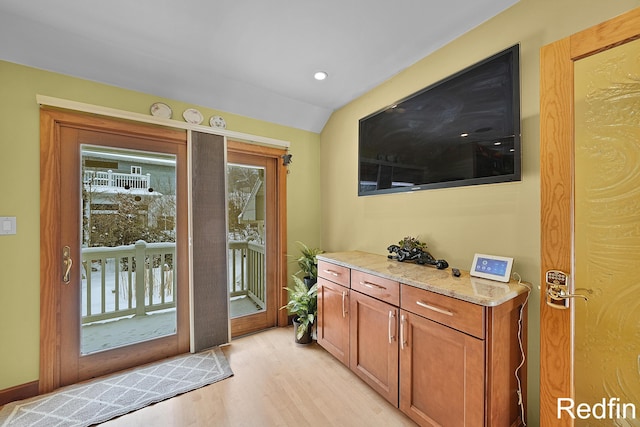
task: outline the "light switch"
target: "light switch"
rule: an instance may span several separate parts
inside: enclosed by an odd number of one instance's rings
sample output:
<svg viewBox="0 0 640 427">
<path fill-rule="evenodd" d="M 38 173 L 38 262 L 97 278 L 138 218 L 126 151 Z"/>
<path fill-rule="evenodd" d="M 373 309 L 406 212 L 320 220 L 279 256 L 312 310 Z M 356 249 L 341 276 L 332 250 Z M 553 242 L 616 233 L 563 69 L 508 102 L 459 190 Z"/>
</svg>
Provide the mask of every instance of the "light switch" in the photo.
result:
<svg viewBox="0 0 640 427">
<path fill-rule="evenodd" d="M 3 235 L 16 234 L 16 217 L 0 217 L 0 235 Z"/>
</svg>

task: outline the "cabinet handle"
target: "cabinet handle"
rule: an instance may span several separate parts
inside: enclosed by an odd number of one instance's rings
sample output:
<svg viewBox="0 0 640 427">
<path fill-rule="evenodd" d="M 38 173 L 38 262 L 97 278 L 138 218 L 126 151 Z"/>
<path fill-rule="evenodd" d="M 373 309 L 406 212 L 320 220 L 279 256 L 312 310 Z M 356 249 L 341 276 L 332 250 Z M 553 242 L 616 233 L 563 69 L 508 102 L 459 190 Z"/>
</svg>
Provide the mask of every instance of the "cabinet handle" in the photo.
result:
<svg viewBox="0 0 640 427">
<path fill-rule="evenodd" d="M 338 273 L 332 270 L 325 269 L 324 271 L 323 269 L 323 272 L 334 276 L 337 277 L 338 275 Z"/>
<path fill-rule="evenodd" d="M 427 304 L 421 301 L 416 301 L 416 304 L 422 307 L 442 314 L 450 316 L 452 316 L 455 314 L 450 311 L 437 307 Z"/>
<path fill-rule="evenodd" d="M 388 332 L 389 344 L 393 343 L 394 336 L 392 326 L 392 320 L 395 319 L 395 312 L 392 310 L 389 311 L 388 328 Z M 395 322 L 393 322 L 393 323 L 395 327 Z"/>
<path fill-rule="evenodd" d="M 344 319 L 346 316 L 345 305 L 346 293 L 344 290 L 342 293 L 342 313 Z"/>
<path fill-rule="evenodd" d="M 377 288 L 378 289 L 385 290 L 387 289 L 383 286 L 373 283 L 365 281 L 361 281 L 359 284 L 371 289 Z"/>
<path fill-rule="evenodd" d="M 406 321 L 406 317 L 405 315 L 401 315 L 400 322 L 400 339 L 401 349 L 404 350 L 406 344 L 405 337 L 404 328 Z"/>
</svg>

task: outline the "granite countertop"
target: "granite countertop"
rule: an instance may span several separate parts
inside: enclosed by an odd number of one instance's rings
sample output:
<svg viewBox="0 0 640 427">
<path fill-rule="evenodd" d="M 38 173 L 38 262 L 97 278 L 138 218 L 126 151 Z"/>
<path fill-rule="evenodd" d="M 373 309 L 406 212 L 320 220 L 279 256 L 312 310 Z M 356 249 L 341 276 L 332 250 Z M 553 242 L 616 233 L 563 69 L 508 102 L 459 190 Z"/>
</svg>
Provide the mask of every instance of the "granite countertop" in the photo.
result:
<svg viewBox="0 0 640 427">
<path fill-rule="evenodd" d="M 355 269 L 419 288 L 480 305 L 487 306 L 497 306 L 518 296 L 530 290 L 530 285 L 519 284 L 515 279 L 507 283 L 469 276 L 469 271 L 460 270 L 462 276 L 458 277 L 453 276 L 450 268 L 439 270 L 434 267 L 426 265 L 421 265 L 411 262 L 399 262 L 388 258 L 388 256 L 358 251 L 351 251 L 347 252 L 324 253 L 317 256 L 318 259 L 346 267 Z"/>
</svg>

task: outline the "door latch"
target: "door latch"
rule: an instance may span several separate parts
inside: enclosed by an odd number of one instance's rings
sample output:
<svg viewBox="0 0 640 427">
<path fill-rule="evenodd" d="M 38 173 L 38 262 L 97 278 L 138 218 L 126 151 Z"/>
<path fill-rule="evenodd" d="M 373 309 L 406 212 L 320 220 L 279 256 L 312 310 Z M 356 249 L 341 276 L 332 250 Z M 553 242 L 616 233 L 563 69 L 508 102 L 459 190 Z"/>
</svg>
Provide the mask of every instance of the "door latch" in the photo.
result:
<svg viewBox="0 0 640 427">
<path fill-rule="evenodd" d="M 570 279 L 570 274 L 557 270 L 550 270 L 545 273 L 546 291 L 546 303 L 553 308 L 561 309 L 565 309 L 569 308 L 569 298 L 582 298 L 586 301 L 588 301 L 588 297 L 580 294 L 573 294 L 569 293 Z"/>
</svg>

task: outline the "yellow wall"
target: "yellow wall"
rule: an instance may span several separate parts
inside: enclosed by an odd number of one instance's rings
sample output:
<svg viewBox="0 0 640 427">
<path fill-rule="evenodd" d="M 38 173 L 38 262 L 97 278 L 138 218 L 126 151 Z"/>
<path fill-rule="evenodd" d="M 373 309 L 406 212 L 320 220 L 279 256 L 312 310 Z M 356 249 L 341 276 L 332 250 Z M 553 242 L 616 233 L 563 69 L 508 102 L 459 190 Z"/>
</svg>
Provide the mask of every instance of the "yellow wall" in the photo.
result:
<svg viewBox="0 0 640 427">
<path fill-rule="evenodd" d="M 425 241 L 435 258 L 444 258 L 453 266 L 468 270 L 475 252 L 515 257 L 514 270 L 534 285 L 529 314 L 529 384 L 528 389 L 529 425 L 537 425 L 539 401 L 539 290 L 540 249 L 539 244 L 539 50 L 542 46 L 613 17 L 640 4 L 637 0 L 606 2 L 599 0 L 522 0 L 511 8 L 420 61 L 373 90 L 334 113 L 321 134 L 321 167 L 322 245 L 325 250 L 333 251 L 354 249 L 386 254 L 386 246 L 406 236 L 418 236 Z M 357 167 L 358 119 L 516 43 L 521 44 L 522 182 L 361 197 L 357 197 Z M 394 35 L 401 44 L 403 35 Z"/>
<path fill-rule="evenodd" d="M 0 390 L 37 380 L 39 373 L 39 140 L 39 109 L 36 103 L 36 94 L 45 95 L 146 114 L 152 102 L 161 101 L 171 106 L 174 112 L 174 119 L 179 119 L 186 108 L 197 107 L 207 119 L 212 115 L 219 114 L 225 118 L 229 130 L 290 141 L 293 160 L 288 177 L 288 246 L 291 254 L 298 254 L 297 239 L 315 247 L 320 244 L 319 174 L 319 134 L 312 133 L 172 100 L 0 61 L 0 216 L 17 216 L 17 235 L 0 235 Z"/>
<path fill-rule="evenodd" d="M 639 0 L 521 0 L 518 4 L 417 63 L 365 95 L 334 113 L 320 136 L 311 133 L 196 106 L 206 116 L 222 114 L 231 130 L 292 141 L 293 158 L 288 183 L 288 246 L 291 254 L 297 254 L 296 240 L 331 251 L 357 249 L 384 254 L 387 245 L 407 235 L 418 236 L 427 242 L 434 256 L 447 259 L 453 266 L 468 269 L 474 252 L 483 252 L 514 256 L 514 270 L 534 285 L 529 318 L 529 425 L 536 425 L 538 408 L 539 320 L 538 314 L 539 236 L 539 47 L 598 23 L 639 5 Z M 418 193 L 357 197 L 357 128 L 359 119 L 471 64 L 518 42 L 521 50 L 523 181 L 514 183 L 422 191 Z M 38 378 L 39 324 L 39 153 L 38 108 L 35 102 L 36 93 L 147 114 L 150 104 L 159 100 L 168 103 L 177 115 L 192 105 L 12 64 L 0 61 L 0 216 L 16 216 L 18 232 L 16 236 L 0 236 L 0 390 L 34 380 Z M 322 242 L 319 227 L 322 220 Z"/>
</svg>

